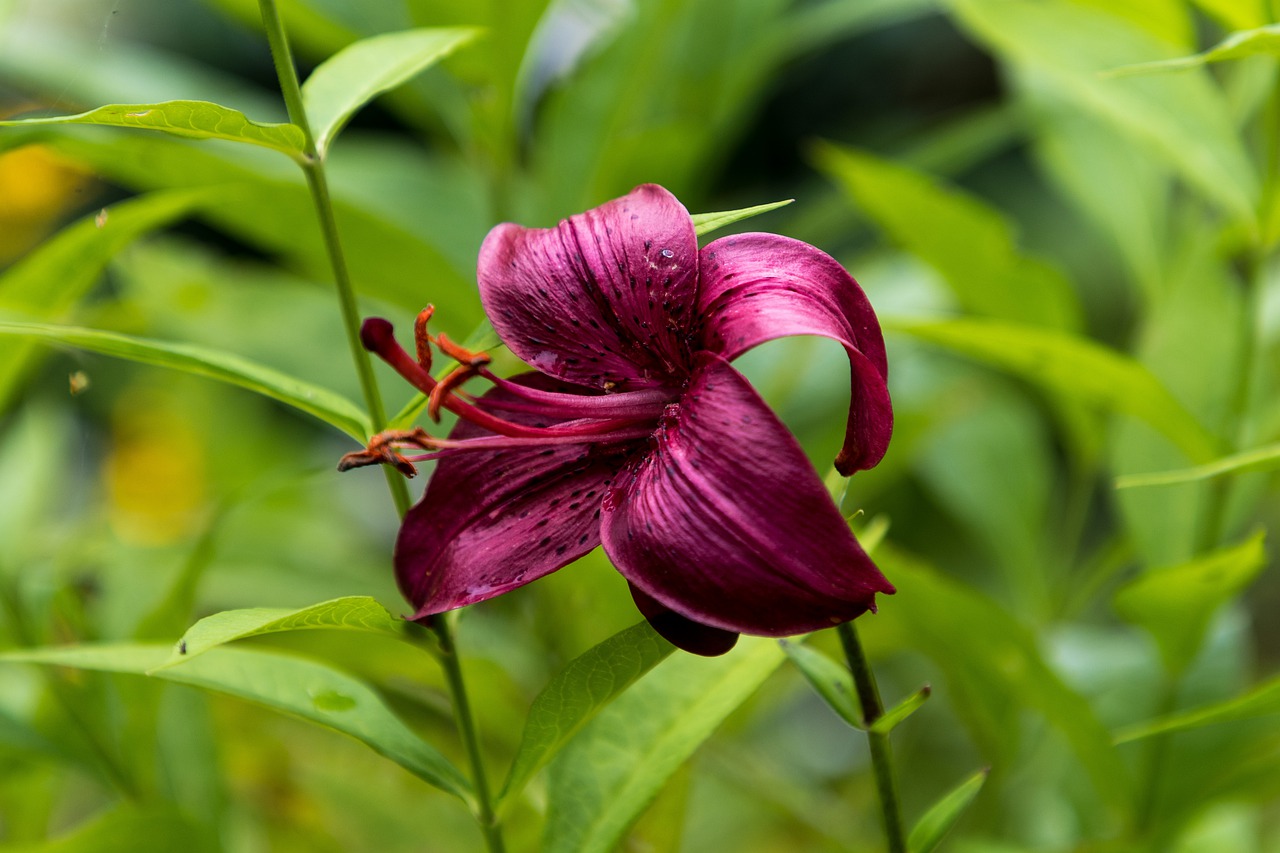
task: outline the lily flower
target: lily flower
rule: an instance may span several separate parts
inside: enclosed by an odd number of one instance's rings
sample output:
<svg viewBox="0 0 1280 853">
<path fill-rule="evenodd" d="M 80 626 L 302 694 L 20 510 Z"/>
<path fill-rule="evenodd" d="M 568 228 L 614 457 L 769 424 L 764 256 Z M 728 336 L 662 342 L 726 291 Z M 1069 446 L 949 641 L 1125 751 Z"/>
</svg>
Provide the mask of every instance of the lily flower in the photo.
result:
<svg viewBox="0 0 1280 853">
<path fill-rule="evenodd" d="M 387 320 L 369 319 L 361 332 L 365 345 L 431 398 L 432 414 L 445 407 L 460 417 L 447 439 L 421 431 L 384 433 L 339 467 L 385 462 L 411 474 L 414 461 L 439 460 L 423 497 L 406 515 L 395 548 L 396 579 L 419 619 L 491 598 L 558 570 L 600 545 L 629 585 L 640 612 L 673 644 L 700 654 L 725 653 L 741 633 L 783 637 L 839 624 L 875 608 L 874 595 L 894 590 L 863 551 L 794 437 L 730 361 L 761 343 L 787 335 L 821 335 L 841 342 L 851 363 L 851 399 L 845 439 L 835 465 L 846 476 L 879 462 L 893 430 L 884 345 L 877 319 L 861 288 L 835 260 L 808 244 L 773 234 L 725 236 L 699 249 L 690 214 L 665 188 L 644 184 L 631 193 L 544 230 L 503 223 L 489 233 L 479 254 L 478 277 L 482 304 L 504 344 L 537 371 L 505 380 L 488 372 L 486 358 L 426 332 L 427 311 L 418 319 L 416 359 L 398 345 Z M 433 345 L 460 363 L 452 375 L 439 383 L 429 373 Z M 473 376 L 493 384 L 478 398 L 459 390 Z M 427 452 L 403 458 L 409 446 Z"/>
</svg>

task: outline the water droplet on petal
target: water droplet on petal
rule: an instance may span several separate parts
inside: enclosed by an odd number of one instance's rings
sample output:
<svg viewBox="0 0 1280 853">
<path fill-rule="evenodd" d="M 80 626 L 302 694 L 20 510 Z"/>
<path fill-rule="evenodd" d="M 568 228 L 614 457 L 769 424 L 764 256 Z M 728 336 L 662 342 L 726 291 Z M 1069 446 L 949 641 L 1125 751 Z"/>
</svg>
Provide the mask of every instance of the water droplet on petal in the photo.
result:
<svg viewBox="0 0 1280 853">
<path fill-rule="evenodd" d="M 661 249 L 661 255 L 665 258 L 669 259 L 674 257 L 674 251 L 668 248 Z"/>
</svg>

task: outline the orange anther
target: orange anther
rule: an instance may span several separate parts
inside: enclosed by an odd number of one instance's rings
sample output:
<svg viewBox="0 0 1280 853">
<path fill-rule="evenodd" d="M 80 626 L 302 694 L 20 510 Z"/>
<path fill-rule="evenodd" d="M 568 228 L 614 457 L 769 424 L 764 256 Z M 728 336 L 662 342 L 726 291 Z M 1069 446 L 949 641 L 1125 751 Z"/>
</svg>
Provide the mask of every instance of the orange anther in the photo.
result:
<svg viewBox="0 0 1280 853">
<path fill-rule="evenodd" d="M 415 321 L 414 330 L 414 335 L 417 359 L 424 370 L 429 372 L 432 364 L 432 355 L 430 345 L 432 339 L 427 330 L 427 325 L 434 312 L 434 305 L 428 305 L 420 312 Z"/>
</svg>

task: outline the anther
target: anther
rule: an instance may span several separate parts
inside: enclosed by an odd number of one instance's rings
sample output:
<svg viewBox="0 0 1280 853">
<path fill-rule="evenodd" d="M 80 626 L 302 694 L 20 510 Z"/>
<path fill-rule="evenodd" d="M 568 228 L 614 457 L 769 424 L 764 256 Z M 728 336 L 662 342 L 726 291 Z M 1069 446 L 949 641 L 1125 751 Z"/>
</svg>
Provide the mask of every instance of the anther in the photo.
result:
<svg viewBox="0 0 1280 853">
<path fill-rule="evenodd" d="M 417 360 L 424 370 L 429 372 L 432 364 L 431 337 L 427 331 L 427 325 L 434 312 L 434 306 L 429 304 L 420 312 L 415 321 L 414 332 Z"/>
<path fill-rule="evenodd" d="M 390 430 L 379 433 L 372 437 L 364 450 L 352 452 L 343 456 L 338 463 L 337 470 L 343 472 L 356 468 L 379 464 L 389 464 L 407 477 L 411 478 L 417 474 L 416 467 L 397 452 L 397 447 L 410 446 L 428 450 L 435 448 L 434 440 L 420 427 L 416 427 L 412 430 Z"/>
</svg>

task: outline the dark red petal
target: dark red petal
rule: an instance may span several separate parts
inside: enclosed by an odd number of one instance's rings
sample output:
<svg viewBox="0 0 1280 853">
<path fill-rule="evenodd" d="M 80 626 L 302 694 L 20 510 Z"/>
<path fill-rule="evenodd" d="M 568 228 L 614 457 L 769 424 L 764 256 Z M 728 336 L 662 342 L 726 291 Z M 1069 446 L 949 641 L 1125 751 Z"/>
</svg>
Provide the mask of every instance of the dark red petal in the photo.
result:
<svg viewBox="0 0 1280 853">
<path fill-rule="evenodd" d="M 702 249 L 698 316 L 702 322 L 701 345 L 731 360 L 760 343 L 790 335 L 819 335 L 838 340 L 847 350 L 851 366 L 851 400 L 844 445 L 836 461 L 837 470 L 846 475 L 877 465 L 885 452 L 892 432 L 893 414 L 886 382 L 887 369 L 883 339 L 877 318 L 859 285 L 832 257 L 805 243 L 774 234 L 744 234 L 716 240 Z"/>
<path fill-rule="evenodd" d="M 479 287 L 486 314 L 510 349 L 531 366 L 555 377 L 587 387 L 628 389 L 663 383 L 688 371 L 686 330 L 691 320 L 697 280 L 698 249 L 693 224 L 685 208 L 667 190 L 655 185 L 643 185 L 621 198 L 568 219 L 552 229 L 529 229 L 509 223 L 494 228 L 483 243 L 478 264 Z"/>
<path fill-rule="evenodd" d="M 630 590 L 637 607 L 657 633 L 676 647 L 692 653 L 704 656 L 717 656 L 727 653 L 737 644 L 739 634 L 699 623 L 669 609 L 631 583 Z"/>
<path fill-rule="evenodd" d="M 832 626 L 874 608 L 874 594 L 894 591 L 856 541 L 797 442 L 742 376 L 718 355 L 699 353 L 692 382 L 679 407 L 659 428 L 654 449 L 628 463 L 604 501 L 603 546 L 621 573 L 634 585 L 666 607 L 694 621 L 733 632 L 782 637 Z"/>
<path fill-rule="evenodd" d="M 593 549 L 599 542 L 601 499 L 630 449 L 575 444 L 491 451 L 463 452 L 440 459 L 422 499 L 406 514 L 396 545 L 394 563 L 401 591 L 416 609 L 415 619 L 491 598 L 557 570 Z M 465 439 L 491 435 L 463 420 L 449 438 Z M 535 416 L 520 412 L 511 419 L 533 424 Z M 560 422 L 554 418 L 535 418 L 548 426 Z M 487 395 L 507 396 L 506 390 L 494 389 Z"/>
</svg>

